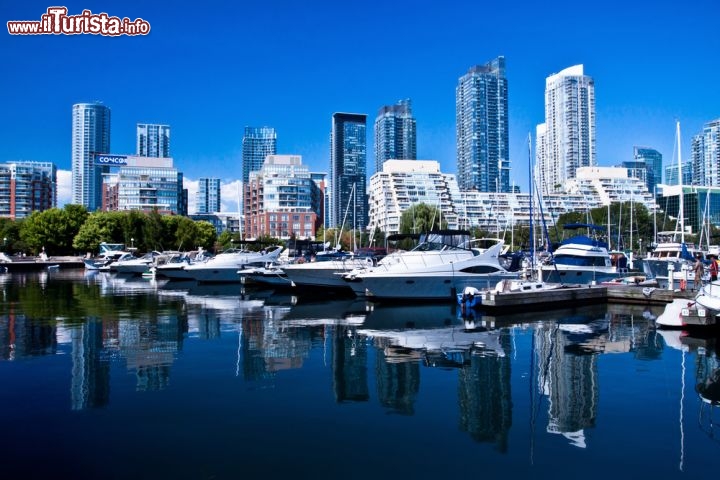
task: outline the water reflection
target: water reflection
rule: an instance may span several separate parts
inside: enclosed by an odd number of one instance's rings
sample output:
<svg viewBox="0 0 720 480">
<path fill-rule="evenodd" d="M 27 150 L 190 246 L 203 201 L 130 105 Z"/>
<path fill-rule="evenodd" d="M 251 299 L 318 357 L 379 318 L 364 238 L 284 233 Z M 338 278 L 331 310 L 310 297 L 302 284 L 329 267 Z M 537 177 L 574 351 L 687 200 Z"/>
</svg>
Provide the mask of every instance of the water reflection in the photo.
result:
<svg viewBox="0 0 720 480">
<path fill-rule="evenodd" d="M 552 437 L 570 449 L 592 449 L 590 431 L 598 428 L 602 380 L 600 364 L 605 355 L 621 355 L 643 363 L 661 361 L 669 346 L 694 355 L 696 363 L 695 393 L 701 402 L 699 416 L 701 428 L 714 439 L 713 411 L 720 401 L 718 362 L 713 338 L 705 339 L 674 332 L 657 332 L 652 321 L 661 313 L 652 308 L 605 305 L 511 315 L 460 315 L 454 305 L 387 305 L 355 299 L 310 300 L 285 293 L 247 289 L 242 285 L 199 285 L 194 282 L 161 282 L 102 273 L 64 277 L 61 271 L 17 277 L 0 283 L 4 300 L 0 306 L 0 358 L 10 361 L 66 355 L 72 411 L 108 406 L 118 388 L 117 370 L 133 374 L 132 383 L 136 391 L 167 391 L 188 342 L 202 343 L 206 354 L 220 355 L 234 384 L 255 386 L 280 385 L 287 377 L 322 372 L 330 390 L 324 395 L 342 409 L 353 409 L 372 404 L 399 418 L 416 417 L 423 407 L 421 400 L 436 401 L 438 379 L 454 384 L 442 392 L 452 396 L 453 417 L 464 436 L 506 454 L 511 448 L 511 429 L 518 428 L 518 405 L 528 403 L 533 437 Z M 224 350 L 225 341 L 233 348 Z"/>
</svg>

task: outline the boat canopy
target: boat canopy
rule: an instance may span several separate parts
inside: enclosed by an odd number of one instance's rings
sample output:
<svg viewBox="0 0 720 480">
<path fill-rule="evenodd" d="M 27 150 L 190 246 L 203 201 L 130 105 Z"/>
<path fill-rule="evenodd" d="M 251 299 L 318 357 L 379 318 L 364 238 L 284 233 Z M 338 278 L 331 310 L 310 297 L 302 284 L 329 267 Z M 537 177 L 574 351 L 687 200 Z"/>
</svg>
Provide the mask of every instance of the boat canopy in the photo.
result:
<svg viewBox="0 0 720 480">
<path fill-rule="evenodd" d="M 583 228 L 587 228 L 591 230 L 605 231 L 606 227 L 601 225 L 582 223 L 572 223 L 570 224 L 566 224 L 562 227 L 565 229 L 570 229 L 575 230 Z"/>
<path fill-rule="evenodd" d="M 587 236 L 583 235 L 577 235 L 562 241 L 560 245 L 575 244 L 586 245 L 596 247 L 608 248 L 607 242 L 591 238 Z"/>
</svg>

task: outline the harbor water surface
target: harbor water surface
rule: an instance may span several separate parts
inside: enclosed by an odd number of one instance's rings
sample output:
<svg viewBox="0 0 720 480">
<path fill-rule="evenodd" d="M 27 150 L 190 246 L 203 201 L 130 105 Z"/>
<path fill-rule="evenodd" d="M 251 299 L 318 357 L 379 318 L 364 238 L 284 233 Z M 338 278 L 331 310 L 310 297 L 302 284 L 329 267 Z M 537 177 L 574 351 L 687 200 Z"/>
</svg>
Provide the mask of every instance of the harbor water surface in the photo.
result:
<svg viewBox="0 0 720 480">
<path fill-rule="evenodd" d="M 714 461 L 720 453 L 720 433 L 716 426 L 720 385 L 715 337 L 657 331 L 654 322 L 662 307 L 604 305 L 510 315 L 461 315 L 453 303 L 383 305 L 356 298 L 316 298 L 237 285 L 206 285 L 77 270 L 0 275 L 0 404 L 3 428 L 0 450 L 4 478 L 336 478 L 554 478 L 567 474 L 590 478 L 708 478 L 716 472 Z"/>
</svg>

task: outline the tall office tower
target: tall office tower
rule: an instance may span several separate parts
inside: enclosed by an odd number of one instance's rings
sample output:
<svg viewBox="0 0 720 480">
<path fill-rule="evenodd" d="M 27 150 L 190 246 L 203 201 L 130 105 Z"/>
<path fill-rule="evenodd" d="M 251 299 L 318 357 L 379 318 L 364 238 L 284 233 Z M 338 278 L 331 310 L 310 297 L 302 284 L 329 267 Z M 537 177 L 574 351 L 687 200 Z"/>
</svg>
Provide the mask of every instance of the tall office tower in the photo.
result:
<svg viewBox="0 0 720 480">
<path fill-rule="evenodd" d="M 662 172 L 663 168 L 662 161 L 663 157 L 661 153 L 654 149 L 647 147 L 633 146 L 634 153 L 633 157 L 635 165 L 638 169 L 636 174 L 630 169 L 630 176 L 643 179 L 647 186 L 649 192 L 654 194 L 656 186 L 662 182 Z M 644 163 L 645 174 L 644 178 L 639 170 L 642 168 Z"/>
<path fill-rule="evenodd" d="M 332 120 L 331 144 L 330 185 L 330 200 L 329 223 L 330 227 L 343 227 L 347 230 L 354 229 L 362 229 L 368 224 L 368 211 L 366 187 L 366 114 L 334 113 Z"/>
<path fill-rule="evenodd" d="M 693 137 L 691 147 L 692 177 L 692 183 L 696 185 L 709 186 L 720 186 L 720 118 L 705 124 L 701 133 Z"/>
<path fill-rule="evenodd" d="M 551 76 L 546 79 L 544 136 L 543 143 L 545 149 L 542 155 L 536 155 L 538 162 L 537 170 L 541 177 L 537 179 L 538 187 L 543 194 L 561 191 L 566 181 L 575 177 L 577 168 L 596 165 L 595 101 L 594 82 L 590 76 L 584 75 L 582 65 L 575 65 Z"/>
<path fill-rule="evenodd" d="M 137 126 L 137 149 L 136 153 L 138 156 L 167 158 L 170 157 L 170 125 L 146 124 L 139 123 Z"/>
<path fill-rule="evenodd" d="M 457 173 L 460 190 L 473 190 L 485 192 L 506 192 L 510 191 L 509 172 L 508 83 L 505 74 L 505 59 L 501 56 L 486 64 L 471 67 L 465 75 L 460 77 L 456 90 Z"/>
<path fill-rule="evenodd" d="M 243 184 L 247 182 L 251 172 L 260 170 L 267 155 L 275 155 L 277 146 L 277 137 L 275 129 L 271 127 L 245 127 L 242 145 L 242 178 Z"/>
<path fill-rule="evenodd" d="M 375 146 L 375 172 L 381 172 L 383 163 L 389 159 L 408 160 L 413 160 L 417 158 L 416 136 L 416 121 L 412 114 L 411 99 L 404 99 L 394 105 L 382 107 L 379 111 L 374 124 Z"/>
<path fill-rule="evenodd" d="M 94 211 L 100 208 L 102 204 L 102 173 L 109 168 L 94 165 L 96 153 L 110 153 L 110 109 L 99 102 L 94 103 L 81 103 L 73 105 L 72 122 L 72 203 L 83 205 L 90 211 Z"/>
<path fill-rule="evenodd" d="M 200 178 L 196 198 L 196 214 L 207 214 L 221 211 L 221 182 L 219 178 Z"/>
</svg>

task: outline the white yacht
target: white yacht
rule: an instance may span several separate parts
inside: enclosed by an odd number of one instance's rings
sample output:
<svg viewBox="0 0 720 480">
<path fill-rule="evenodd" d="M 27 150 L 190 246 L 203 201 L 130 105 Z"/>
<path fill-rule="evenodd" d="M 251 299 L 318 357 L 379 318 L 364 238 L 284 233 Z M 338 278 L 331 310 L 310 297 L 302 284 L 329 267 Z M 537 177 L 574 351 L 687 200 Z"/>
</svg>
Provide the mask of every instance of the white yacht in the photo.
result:
<svg viewBox="0 0 720 480">
<path fill-rule="evenodd" d="M 281 246 L 271 246 L 256 252 L 233 248 L 224 251 L 216 255 L 205 262 L 189 264 L 184 267 L 184 271 L 193 279 L 199 282 L 216 283 L 241 283 L 241 278 L 237 272 L 249 264 L 261 262 L 272 262 L 277 259 L 283 249 Z"/>
<path fill-rule="evenodd" d="M 675 237 L 681 233 L 673 232 L 658 232 L 658 241 L 647 257 L 641 260 L 643 272 L 651 278 L 664 279 L 668 279 L 669 272 L 672 267 L 674 278 L 679 278 L 686 269 L 691 273 L 692 269 L 691 265 L 695 258 L 700 258 L 701 261 L 705 260 L 706 254 L 693 243 L 683 242 Z"/>
<path fill-rule="evenodd" d="M 503 252 L 504 244 L 501 239 L 490 239 L 486 238 L 471 240 L 469 232 L 461 231 L 441 231 L 427 234 L 413 250 L 385 257 L 378 265 L 348 273 L 343 278 L 357 295 L 363 295 L 379 299 L 412 299 L 421 300 L 454 299 L 457 291 L 462 292 L 466 287 L 487 288 L 494 286 L 501 280 L 519 278 L 519 272 L 513 272 L 504 268 L 500 261 L 500 256 Z"/>
<path fill-rule="evenodd" d="M 549 283 L 591 284 L 611 281 L 631 275 L 628 265 L 628 258 L 623 252 L 617 251 L 609 252 L 607 243 L 603 241 L 590 236 L 594 230 L 604 231 L 606 227 L 590 224 L 569 224 L 564 226 L 565 229 L 575 230 L 584 228 L 588 229 L 588 235 L 578 234 L 562 241 L 557 249 L 549 255 L 541 266 L 541 281 Z"/>
<path fill-rule="evenodd" d="M 141 257 L 129 256 L 120 257 L 113 265 L 112 269 L 118 273 L 141 274 L 148 271 L 155 261 L 155 258 L 161 254 L 155 251 L 147 253 Z"/>
<path fill-rule="evenodd" d="M 156 274 L 160 276 L 174 280 L 190 280 L 193 278 L 189 272 L 184 270 L 187 265 L 206 262 L 211 256 L 209 253 L 201 248 L 196 251 L 193 251 L 174 256 L 170 258 L 164 263 L 156 265 Z"/>
<path fill-rule="evenodd" d="M 288 264 L 281 267 L 294 287 L 305 288 L 323 288 L 347 291 L 350 295 L 350 285 L 344 281 L 341 275 L 355 269 L 374 264 L 373 257 L 357 256 L 347 252 L 339 251 L 320 252 L 309 262 Z"/>
<path fill-rule="evenodd" d="M 131 254 L 131 252 L 127 251 L 124 244 L 118 243 L 110 243 L 102 242 L 99 246 L 100 253 L 96 257 L 86 258 L 83 261 L 87 270 L 98 270 L 102 269 L 107 270 L 107 268 L 110 264 L 126 254 Z"/>
</svg>

